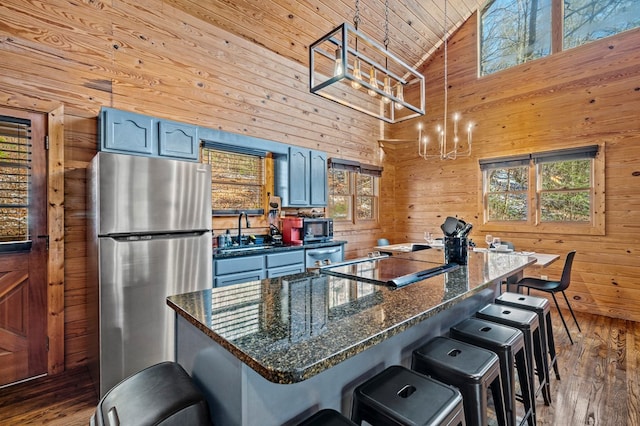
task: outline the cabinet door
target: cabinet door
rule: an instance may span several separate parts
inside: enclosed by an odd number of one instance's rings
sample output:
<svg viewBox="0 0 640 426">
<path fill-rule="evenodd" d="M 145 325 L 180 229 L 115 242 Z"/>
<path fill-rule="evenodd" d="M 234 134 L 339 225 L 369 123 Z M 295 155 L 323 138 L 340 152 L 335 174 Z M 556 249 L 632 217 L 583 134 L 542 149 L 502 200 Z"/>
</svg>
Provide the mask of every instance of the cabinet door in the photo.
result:
<svg viewBox="0 0 640 426">
<path fill-rule="evenodd" d="M 220 287 L 252 281 L 259 281 L 265 278 L 264 270 L 255 270 L 257 271 L 252 271 L 241 273 L 232 274 L 220 276 L 216 276 L 214 280 L 214 287 Z"/>
<path fill-rule="evenodd" d="M 101 150 L 113 152 L 151 155 L 156 154 L 154 146 L 155 137 L 154 130 L 154 121 L 153 117 L 143 115 L 109 108 L 103 108 L 101 115 L 102 121 Z"/>
<path fill-rule="evenodd" d="M 308 206 L 310 203 L 310 151 L 307 149 L 302 149 L 295 147 L 289 147 L 289 205 L 294 206 Z"/>
<path fill-rule="evenodd" d="M 326 153 L 312 150 L 310 154 L 310 204 L 313 206 L 326 206 L 328 201 L 328 187 L 327 164 L 327 157 Z"/>
<path fill-rule="evenodd" d="M 199 150 L 198 127 L 196 126 L 163 120 L 159 122 L 159 154 L 163 156 L 191 160 L 198 160 L 199 154 Z"/>
</svg>

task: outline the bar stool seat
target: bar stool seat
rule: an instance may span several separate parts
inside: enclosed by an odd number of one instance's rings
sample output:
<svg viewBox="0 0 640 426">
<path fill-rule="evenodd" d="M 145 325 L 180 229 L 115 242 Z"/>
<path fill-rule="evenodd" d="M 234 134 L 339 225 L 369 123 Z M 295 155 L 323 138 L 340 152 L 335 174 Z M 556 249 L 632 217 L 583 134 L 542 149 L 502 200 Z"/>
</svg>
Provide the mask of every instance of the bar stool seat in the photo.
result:
<svg viewBox="0 0 640 426">
<path fill-rule="evenodd" d="M 500 360 L 501 375 L 507 415 L 507 420 L 510 425 L 518 425 L 516 412 L 515 371 L 517 370 L 522 395 L 518 395 L 518 400 L 524 404 L 524 414 L 521 420 L 521 425 L 527 421 L 531 426 L 535 425 L 535 406 L 532 396 L 534 392 L 534 385 L 529 378 L 523 333 L 518 329 L 476 318 L 469 318 L 450 328 L 450 337 L 491 351 L 497 354 Z"/>
<path fill-rule="evenodd" d="M 501 380 L 499 359 L 497 355 L 491 351 L 446 337 L 439 336 L 412 352 L 412 369 L 421 373 L 458 388 L 462 394 L 466 421 L 470 425 L 488 425 L 488 399 L 487 388 L 491 388 L 496 415 L 499 425 L 506 425 L 506 412 Z"/>
<path fill-rule="evenodd" d="M 196 387 L 191 378 L 181 366 L 174 362 L 163 362 L 142 370 L 125 379 L 108 391 L 100 401 L 89 424 L 98 426 L 122 424 L 149 425 L 165 424 L 204 425 L 211 425 L 208 408 L 203 396 Z"/>
<path fill-rule="evenodd" d="M 557 361 L 550 310 L 550 302 L 545 298 L 510 292 L 505 292 L 495 299 L 496 304 L 515 307 L 536 312 L 539 318 L 539 322 L 542 332 L 543 342 L 545 349 L 545 353 L 549 354 L 549 368 L 553 367 L 557 381 L 560 377 Z"/>
<path fill-rule="evenodd" d="M 542 335 L 540 329 L 538 315 L 534 312 L 508 306 L 493 304 L 489 304 L 474 314 L 478 318 L 483 319 L 519 329 L 524 335 L 530 379 L 533 383 L 536 374 L 538 378 L 538 385 L 535 389 L 534 397 L 542 393 L 545 405 L 549 406 L 551 403 L 551 397 L 548 384 L 549 380 L 549 372 L 547 358 L 544 354 L 543 349 Z"/>
<path fill-rule="evenodd" d="M 438 381 L 415 372 L 401 366 L 391 366 L 384 370 L 360 385 L 354 390 L 351 419 L 359 426 L 364 420 L 373 425 L 465 425 L 463 400 L 459 391 Z"/>
<path fill-rule="evenodd" d="M 298 426 L 355 426 L 356 424 L 336 410 L 330 409 L 322 409 L 310 417 L 301 422 Z"/>
</svg>

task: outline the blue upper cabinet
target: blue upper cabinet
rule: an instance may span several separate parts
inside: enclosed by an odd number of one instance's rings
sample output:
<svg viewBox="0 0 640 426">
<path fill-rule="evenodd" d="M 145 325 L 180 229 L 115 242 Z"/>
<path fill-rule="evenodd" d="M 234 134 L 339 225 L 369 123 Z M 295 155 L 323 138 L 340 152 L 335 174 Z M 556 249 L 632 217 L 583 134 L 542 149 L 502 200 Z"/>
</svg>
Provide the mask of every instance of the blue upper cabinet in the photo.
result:
<svg viewBox="0 0 640 426">
<path fill-rule="evenodd" d="M 327 163 L 327 157 L 326 153 L 319 151 L 296 147 L 290 147 L 287 161 L 288 167 L 287 179 L 286 184 L 276 188 L 276 193 L 282 197 L 283 206 L 296 207 L 322 207 L 326 206 L 328 198 Z M 286 189 L 286 197 L 279 193 L 278 188 Z"/>
<path fill-rule="evenodd" d="M 311 162 L 309 150 L 296 147 L 290 147 L 289 152 L 289 191 L 288 204 L 292 206 L 306 206 L 310 205 L 311 196 L 310 195 L 310 168 Z"/>
<path fill-rule="evenodd" d="M 124 153 L 153 155 L 155 150 L 155 133 L 154 118 L 139 114 L 127 112 L 109 108 L 103 108 L 101 112 L 102 124 L 101 149 L 105 151 Z"/>
<path fill-rule="evenodd" d="M 159 156 L 173 157 L 183 159 L 198 160 L 199 150 L 198 127 L 196 126 L 162 120 L 158 122 L 159 128 Z"/>
<path fill-rule="evenodd" d="M 100 116 L 100 150 L 119 153 L 171 158 L 184 160 L 199 161 L 199 143 L 197 126 L 160 119 L 140 114 L 103 107 Z"/>
<path fill-rule="evenodd" d="M 326 206 L 328 201 L 328 187 L 327 164 L 327 154 L 323 152 L 312 150 L 310 156 L 310 202 L 311 206 Z"/>
</svg>

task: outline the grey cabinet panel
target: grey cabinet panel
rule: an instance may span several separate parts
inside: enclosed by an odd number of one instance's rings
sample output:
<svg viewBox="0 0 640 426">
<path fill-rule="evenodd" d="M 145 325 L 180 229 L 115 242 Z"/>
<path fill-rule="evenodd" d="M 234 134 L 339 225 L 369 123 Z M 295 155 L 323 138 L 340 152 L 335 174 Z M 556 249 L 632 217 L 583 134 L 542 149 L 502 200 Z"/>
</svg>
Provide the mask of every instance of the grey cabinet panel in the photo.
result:
<svg viewBox="0 0 640 426">
<path fill-rule="evenodd" d="M 255 270 L 260 270 L 264 269 L 264 255 L 259 255 L 255 256 L 244 256 L 225 259 L 218 259 L 214 261 L 215 274 L 216 276 L 245 272 Z"/>
<path fill-rule="evenodd" d="M 310 156 L 310 202 L 311 206 L 326 206 L 328 201 L 328 187 L 327 164 L 327 157 L 326 153 L 318 151 L 311 151 Z"/>
<path fill-rule="evenodd" d="M 273 278 L 305 272 L 306 269 L 304 263 L 300 263 L 298 264 L 285 266 L 273 268 L 267 270 L 266 278 Z"/>
<path fill-rule="evenodd" d="M 291 147 L 289 151 L 289 205 L 305 206 L 310 204 L 310 151 L 307 149 L 302 149 L 295 147 Z"/>
<path fill-rule="evenodd" d="M 259 281 L 265 278 L 264 270 L 259 270 L 255 271 L 251 271 L 242 273 L 237 273 L 221 276 L 216 276 L 214 280 L 214 287 L 221 287 L 230 285 L 243 283 L 251 281 Z"/>
<path fill-rule="evenodd" d="M 199 150 L 198 127 L 181 123 L 171 122 L 163 120 L 159 122 L 159 155 L 183 159 L 197 160 L 199 155 Z"/>
<path fill-rule="evenodd" d="M 314 206 L 323 207 L 327 205 L 328 195 L 327 164 L 327 154 L 321 151 L 312 150 L 291 146 L 289 150 L 289 155 L 285 157 L 281 156 L 275 158 L 276 168 L 275 172 L 276 186 L 275 191 L 282 199 L 282 205 L 286 207 L 310 207 Z"/>
<path fill-rule="evenodd" d="M 108 151 L 124 153 L 143 154 L 151 155 L 154 154 L 155 133 L 154 132 L 154 118 L 143 115 L 104 107 L 101 113 L 102 125 L 102 149 Z"/>
<path fill-rule="evenodd" d="M 110 108 L 102 107 L 100 115 L 100 150 L 103 151 L 153 157 L 160 157 L 194 161 L 199 161 L 199 149 L 198 126 L 166 120 L 140 114 Z"/>
<path fill-rule="evenodd" d="M 268 269 L 278 267 L 300 263 L 304 263 L 304 251 L 302 248 L 298 250 L 271 254 L 266 255 L 266 266 Z"/>
</svg>

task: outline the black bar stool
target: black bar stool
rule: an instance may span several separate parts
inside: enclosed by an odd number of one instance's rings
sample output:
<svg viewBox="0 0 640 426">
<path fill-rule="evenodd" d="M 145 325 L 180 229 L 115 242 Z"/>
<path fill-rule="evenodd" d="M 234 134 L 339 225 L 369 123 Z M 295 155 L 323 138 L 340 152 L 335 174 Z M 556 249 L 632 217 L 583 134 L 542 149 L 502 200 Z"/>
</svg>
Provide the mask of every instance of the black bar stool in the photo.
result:
<svg viewBox="0 0 640 426">
<path fill-rule="evenodd" d="M 544 356 L 542 335 L 540 331 L 538 315 L 533 312 L 521 309 L 495 304 L 489 304 L 475 314 L 476 317 L 519 329 L 524 334 L 525 342 L 525 347 L 528 357 L 529 374 L 532 382 L 534 381 L 535 374 L 537 374 L 539 386 L 535 388 L 535 396 L 542 393 L 545 405 L 550 405 L 551 399 L 548 385 L 549 377 L 549 370 L 546 356 Z"/>
<path fill-rule="evenodd" d="M 495 299 L 495 303 L 507 306 L 510 306 L 536 312 L 538 314 L 540 326 L 541 327 L 546 351 L 549 355 L 549 368 L 553 367 L 555 373 L 556 379 L 560 380 L 559 368 L 558 367 L 550 311 L 550 302 L 545 298 L 509 292 L 505 292 Z"/>
<path fill-rule="evenodd" d="M 355 426 L 357 425 L 337 411 L 332 409 L 324 409 L 315 413 L 315 414 L 301 422 L 298 426 Z"/>
<path fill-rule="evenodd" d="M 207 426 L 211 424 L 208 407 L 203 395 L 196 387 L 191 378 L 181 366 L 174 362 L 163 362 L 142 370 L 125 379 L 107 392 L 98 404 L 96 411 L 90 421 L 91 425 L 100 426 L 122 424 L 150 425 L 161 424 L 183 424 Z"/>
<path fill-rule="evenodd" d="M 498 356 L 494 353 L 485 349 L 446 337 L 439 336 L 433 339 L 423 346 L 413 351 L 412 358 L 412 369 L 421 373 L 458 388 L 462 394 L 466 421 L 469 425 L 484 426 L 488 423 L 487 387 L 491 388 L 497 419 L 499 425 L 506 425 L 506 411 L 500 373 L 500 365 Z"/>
<path fill-rule="evenodd" d="M 465 425 L 463 402 L 462 396 L 458 390 L 433 379 L 401 366 L 391 366 L 376 375 L 360 385 L 354 390 L 351 419 L 359 426 L 363 420 L 373 425 Z"/>
<path fill-rule="evenodd" d="M 450 337 L 478 346 L 496 353 L 500 360 L 501 376 L 505 400 L 507 419 L 510 425 L 518 424 L 516 415 L 515 368 L 518 374 L 518 378 L 522 395 L 518 395 L 518 400 L 524 404 L 524 413 L 520 425 L 528 421 L 529 425 L 534 426 L 536 422 L 535 417 L 535 404 L 532 397 L 534 390 L 534 383 L 529 380 L 530 376 L 527 367 L 527 363 L 523 332 L 515 328 L 476 318 L 470 318 L 450 328 Z"/>
</svg>

